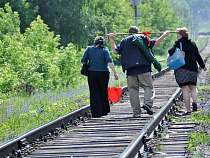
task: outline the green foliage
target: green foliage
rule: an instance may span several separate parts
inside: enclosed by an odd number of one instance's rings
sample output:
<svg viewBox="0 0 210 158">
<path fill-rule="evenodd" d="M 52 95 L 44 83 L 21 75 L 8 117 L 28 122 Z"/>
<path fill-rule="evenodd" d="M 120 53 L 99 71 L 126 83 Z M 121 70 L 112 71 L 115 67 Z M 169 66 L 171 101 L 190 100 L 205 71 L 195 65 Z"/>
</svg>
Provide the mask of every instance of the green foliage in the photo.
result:
<svg viewBox="0 0 210 158">
<path fill-rule="evenodd" d="M 178 28 L 179 27 L 187 26 L 185 27 L 190 28 L 190 24 L 191 26 L 193 22 L 192 19 L 191 12 L 189 4 L 184 0 L 183 1 L 177 0 L 168 0 L 168 1 L 170 4 L 172 8 L 176 13 L 179 18 L 177 21 Z"/>
<path fill-rule="evenodd" d="M 34 5 L 30 2 L 28 2 L 33 0 L 1 0 L 0 3 L 0 8 L 3 8 L 6 3 L 9 3 L 10 7 L 11 5 L 12 10 L 19 13 L 19 16 L 21 21 L 20 26 L 22 26 L 18 29 L 21 29 L 22 34 L 28 26 L 29 27 L 30 24 L 32 20 L 34 20 L 38 11 L 38 7 L 36 6 L 32 6 Z M 15 20 L 20 19 L 18 18 L 16 19 L 12 19 Z"/>
<path fill-rule="evenodd" d="M 210 122 L 210 112 L 202 109 L 203 110 L 198 111 L 200 112 L 193 113 L 193 114 L 190 118 L 190 120 L 195 122 L 199 124 L 209 124 Z"/>
<path fill-rule="evenodd" d="M 188 28 L 190 34 L 190 38 L 194 40 L 197 39 L 198 31 L 202 29 L 203 31 L 201 32 L 208 32 L 209 29 L 210 31 L 209 25 L 208 25 L 210 21 L 210 12 L 208 8 L 210 7 L 210 1 L 208 0 L 181 0 L 183 1 L 177 0 L 168 0 L 168 1 L 171 5 L 173 9 L 174 10 L 176 11 L 178 16 L 179 16 L 179 20 L 177 22 L 179 23 L 179 27 L 183 27 L 184 26 Z"/>
<path fill-rule="evenodd" d="M 98 0 L 93 0 L 91 4 L 87 4 L 87 7 L 92 9 L 85 11 L 85 12 L 92 16 L 90 18 L 92 20 L 90 26 L 89 23 L 90 23 L 89 18 L 85 20 L 88 20 L 86 26 L 88 26 L 88 30 L 87 30 L 91 35 L 92 33 L 91 39 L 89 44 L 92 44 L 95 37 L 95 36 L 100 35 L 104 36 L 105 26 L 107 29 L 109 34 L 110 33 L 112 32 L 117 33 L 123 33 L 123 32 L 127 33 L 129 28 L 131 25 L 135 25 L 134 18 L 134 10 L 131 6 L 130 2 L 127 0 L 120 0 L 122 1 L 116 0 L 104 0 L 96 1 Z M 119 56 L 115 55 L 111 57 L 113 58 L 116 65 L 120 64 Z M 120 36 L 116 38 L 116 43 L 119 43 L 123 36 Z M 111 52 L 111 46 L 109 41 L 106 44 L 109 48 Z"/>
<path fill-rule="evenodd" d="M 19 34 L 20 32 L 20 25 L 19 14 L 16 12 L 13 13 L 12 9 L 11 8 L 8 3 L 6 3 L 4 9 L 2 8 L 0 8 L 0 40 L 3 40 L 4 39 L 4 35 L 12 35 Z"/>
<path fill-rule="evenodd" d="M 48 51 L 52 53 L 54 53 L 55 49 L 56 48 L 60 45 L 59 43 L 60 37 L 57 35 L 55 38 L 53 32 L 49 32 L 49 28 L 45 23 L 44 25 L 43 21 L 39 15 L 36 20 L 31 23 L 30 28 L 27 28 L 24 34 L 25 40 L 24 44 L 25 44 L 30 47 L 34 50 L 44 51 Z"/>
<path fill-rule="evenodd" d="M 1 67 L 0 72 L 0 91 L 6 93 L 13 90 L 15 86 L 19 84 L 18 77 L 18 75 L 14 72 L 18 69 L 15 65 L 20 62 L 22 62 L 18 60 L 19 53 L 22 48 L 20 42 L 22 38 L 19 29 L 20 22 L 18 16 L 17 12 L 12 13 L 11 6 L 10 8 L 8 4 L 6 4 L 4 9 L 0 8 L 0 36 L 0 59 L 1 57 L 0 64 Z"/>
<path fill-rule="evenodd" d="M 35 90 L 44 89 L 44 90 L 60 88 L 72 85 L 77 85 L 74 83 L 78 82 L 78 78 L 82 78 L 78 70 L 78 65 L 80 65 L 80 61 L 82 54 L 81 50 L 80 53 L 75 46 L 71 44 L 64 48 L 62 47 L 59 48 L 60 44 L 59 42 L 60 38 L 59 34 L 56 37 L 54 33 L 49 31 L 49 27 L 44 23 L 40 16 L 35 20 L 31 23 L 30 27 L 26 29 L 24 34 L 21 34 L 19 30 L 20 26 L 20 22 L 18 18 L 18 14 L 15 12 L 13 13 L 10 6 L 7 3 L 5 6 L 5 10 L 1 9 L 0 12 L 1 17 L 0 20 L 1 21 L 0 28 L 2 28 L 2 34 L 0 34 L 0 55 L 1 59 L 0 64 L 1 64 L 0 83 L 0 92 L 5 93 L 16 90 L 17 92 L 24 91 L 30 93 Z"/>
<path fill-rule="evenodd" d="M 197 46 L 200 51 L 201 49 L 202 51 L 203 47 L 204 49 L 207 43 L 209 38 L 208 37 L 204 37 L 200 36 L 202 37 L 197 37 L 199 38 L 195 41 Z"/>
<path fill-rule="evenodd" d="M 79 83 L 81 80 L 83 76 L 80 73 L 81 62 L 80 60 L 83 54 L 84 48 L 83 51 L 78 51 L 74 45 L 73 44 L 69 44 L 68 47 L 62 48 L 59 52 L 58 56 L 55 58 L 59 61 L 57 62 L 59 69 L 59 78 L 61 85 L 60 85 L 62 89 L 63 85 L 65 87 L 70 87 L 68 86 L 76 87 Z"/>
<path fill-rule="evenodd" d="M 9 4 L 5 5 L 4 9 L 0 8 L 0 40 L 1 74 L 1 92 L 9 92 L 9 91 L 25 89 L 27 84 L 37 89 L 53 89 L 71 86 L 75 86 L 79 79 L 84 80 L 84 77 L 80 75 L 78 67 L 81 67 L 80 60 L 86 46 L 92 44 L 96 35 L 103 35 L 105 26 L 108 30 L 108 33 L 113 32 L 127 32 L 129 27 L 134 24 L 134 9 L 128 0 L 101 0 L 69 1 L 65 0 L 57 1 L 45 1 L 31 0 L 30 3 L 25 1 L 22 2 L 9 1 L 13 7 L 18 2 L 20 6 L 24 4 L 30 6 L 34 12 L 37 5 L 39 8 L 39 12 L 41 16 L 37 16 L 36 20 L 32 21 L 29 27 L 25 30 L 23 35 L 20 32 L 20 21 L 18 12 L 13 12 Z M 138 21 L 140 30 L 145 31 L 156 31 L 175 30 L 177 26 L 177 14 L 171 8 L 167 1 L 156 0 L 152 1 L 144 0 L 138 7 L 141 16 Z M 172 33 L 157 47 L 153 48 L 155 55 L 161 58 L 167 57 L 167 51 L 176 39 Z M 120 64 L 119 56 L 113 56 L 115 64 Z M 116 43 L 119 43 L 123 36 L 116 37 Z M 156 39 L 161 35 L 151 35 L 151 38 Z M 107 46 L 111 48 L 108 41 Z M 65 44 L 66 47 L 60 46 Z M 60 31 L 64 31 L 59 35 Z M 54 32 L 49 31 L 54 29 Z"/>
<path fill-rule="evenodd" d="M 50 89 L 50 88 L 54 89 L 57 84 L 59 69 L 57 65 L 57 60 L 54 58 L 58 55 L 58 51 L 59 41 L 60 40 L 59 36 L 54 37 L 54 33 L 53 32 L 49 32 L 49 29 L 47 25 L 43 23 L 40 16 L 38 16 L 36 21 L 31 22 L 31 27 L 27 29 L 26 30 L 24 34 L 24 40 L 23 44 L 24 48 L 25 48 L 29 47 L 31 50 L 27 52 L 27 56 L 29 60 L 29 62 L 26 67 L 29 67 L 29 71 L 25 72 L 24 73 L 28 74 L 25 76 L 30 76 L 27 80 L 31 83 L 35 83 L 36 86 L 41 87 L 45 89 Z M 38 77 L 40 80 L 35 79 Z"/>
<path fill-rule="evenodd" d="M 84 105 L 89 103 L 88 99 L 89 95 L 87 87 L 84 86 L 79 89 L 68 89 L 64 91 L 46 91 L 45 93 L 42 91 L 29 97 L 24 95 L 25 96 L 18 96 L 7 98 L 1 95 L 4 99 L 0 99 L 0 139 L 0 144 L 13 138 L 25 132 L 43 124 L 72 111 Z"/>
<path fill-rule="evenodd" d="M 79 46 L 85 44 L 83 45 L 87 45 L 87 41 L 84 39 L 88 37 L 87 36 L 85 29 L 84 31 L 85 25 L 82 20 L 82 18 L 83 14 L 80 13 L 84 12 L 82 10 L 82 6 L 86 3 L 82 0 L 76 0 L 78 1 L 72 0 L 67 0 L 51 1 L 41 0 L 43 1 L 37 0 L 33 0 L 33 5 L 39 7 L 39 14 L 48 26 L 54 31 L 57 36 L 58 33 L 61 37 L 61 45 L 66 46 L 71 42 Z"/>
<path fill-rule="evenodd" d="M 189 140 L 189 143 L 187 148 L 190 152 L 194 153 L 193 152 L 197 147 L 198 146 L 201 144 L 206 144 L 207 146 L 210 142 L 210 136 L 205 133 L 206 132 L 201 131 L 197 132 L 192 132 L 188 134 L 188 137 L 192 138 Z M 198 157 L 202 157 L 201 155 L 203 154 L 201 153 L 196 154 L 201 156 Z"/>
<path fill-rule="evenodd" d="M 143 0 L 141 5 L 139 5 L 140 13 L 141 14 L 140 19 L 140 30 L 143 31 L 161 32 L 167 30 L 175 31 L 177 27 L 177 24 L 178 18 L 171 8 L 171 7 L 167 1 L 168 0 L 156 0 L 152 1 L 148 0 Z M 172 45 L 176 39 L 176 38 L 175 34 L 171 34 L 163 40 L 161 44 L 158 46 L 153 48 L 153 51 L 155 55 L 166 55 L 166 57 L 168 53 L 167 51 Z M 150 35 L 152 39 L 156 39 L 162 34 L 153 34 L 155 35 Z M 164 10 L 163 8 L 164 5 Z"/>
</svg>

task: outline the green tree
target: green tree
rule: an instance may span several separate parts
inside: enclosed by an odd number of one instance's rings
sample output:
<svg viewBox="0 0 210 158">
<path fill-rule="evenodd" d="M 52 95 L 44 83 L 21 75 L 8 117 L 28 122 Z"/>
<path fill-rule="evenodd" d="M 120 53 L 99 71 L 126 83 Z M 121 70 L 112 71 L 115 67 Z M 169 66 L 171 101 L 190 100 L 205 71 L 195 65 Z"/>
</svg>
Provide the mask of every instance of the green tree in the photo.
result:
<svg viewBox="0 0 210 158">
<path fill-rule="evenodd" d="M 141 31 L 142 31 L 162 32 L 168 30 L 175 31 L 178 25 L 177 24 L 178 19 L 177 15 L 171 8 L 171 7 L 167 1 L 168 0 L 152 0 L 154 1 L 146 0 L 142 0 L 142 2 L 139 6 L 140 13 L 141 15 L 139 21 Z M 156 55 L 166 55 L 167 53 L 168 48 L 172 45 L 176 38 L 174 37 L 177 37 L 173 35 L 169 35 L 169 36 L 165 38 L 163 42 L 158 47 L 154 47 L 153 50 Z M 155 35 L 150 35 L 152 39 L 156 39 L 162 34 L 153 34 Z"/>
<path fill-rule="evenodd" d="M 55 58 L 58 54 L 58 49 L 60 37 L 58 35 L 54 37 L 54 33 L 49 31 L 49 27 L 45 24 L 44 25 L 43 21 L 39 15 L 36 20 L 31 23 L 30 28 L 27 28 L 24 34 L 23 48 L 24 47 L 29 47 L 31 50 L 31 52 L 28 52 L 28 57 L 30 60 L 31 64 L 26 66 L 32 67 L 30 68 L 34 71 L 28 71 L 28 73 L 32 73 L 33 74 L 27 76 L 29 81 L 30 82 L 35 84 L 36 85 L 45 89 L 49 89 L 49 88 L 53 89 L 57 86 L 58 82 L 58 77 L 59 69 L 57 64 L 57 60 L 55 60 Z M 34 76 L 34 74 L 38 74 L 40 79 L 35 82 L 37 75 Z"/>
<path fill-rule="evenodd" d="M 38 11 L 38 7 L 37 6 L 33 6 L 32 3 L 29 2 L 29 0 L 1 0 L 0 3 L 0 8 L 3 8 L 6 3 L 9 3 L 10 7 L 11 5 L 12 10 L 18 12 L 19 14 L 20 22 L 21 20 L 20 27 L 22 29 L 20 29 L 22 33 L 24 32 L 27 27 L 29 27 L 30 24 L 32 20 L 34 20 Z"/>
<path fill-rule="evenodd" d="M 18 86 L 19 82 L 18 77 L 16 73 L 13 72 L 16 70 L 18 69 L 13 65 L 17 65 L 19 61 L 18 59 L 19 53 L 21 49 L 21 43 L 22 37 L 20 33 L 20 26 L 19 28 L 20 23 L 19 16 L 17 12 L 13 13 L 11 7 L 7 4 L 6 3 L 4 9 L 0 7 L 0 60 L 0 68 L 1 66 L 0 73 L 0 91 L 5 93 L 10 91 L 14 89 L 17 84 Z"/>
<path fill-rule="evenodd" d="M 81 80 L 82 75 L 80 73 L 81 62 L 81 58 L 83 54 L 84 49 L 81 50 L 83 51 L 78 51 L 76 47 L 72 44 L 71 43 L 66 47 L 65 48 L 61 47 L 59 52 L 60 52 L 57 57 L 54 57 L 58 60 L 57 64 L 59 68 L 60 71 L 59 76 L 59 80 L 61 84 L 58 86 L 62 86 L 60 88 L 66 87 L 64 88 L 72 87 L 76 87 L 79 83 Z"/>
<path fill-rule="evenodd" d="M 89 30 L 88 32 L 92 34 L 90 42 L 93 43 L 93 40 L 95 36 L 100 35 L 104 36 L 106 39 L 105 34 L 105 26 L 107 29 L 109 34 L 110 33 L 112 32 L 117 33 L 128 32 L 128 30 L 131 25 L 135 25 L 134 16 L 134 10 L 131 6 L 131 4 L 129 0 L 120 0 L 122 1 L 114 0 L 103 0 L 99 1 L 95 0 L 91 0 L 93 4 L 88 5 L 89 10 L 85 11 L 90 15 L 93 15 L 89 18 L 91 19 L 90 23 L 88 20 L 90 19 L 86 19 L 87 23 L 87 29 Z M 119 56 L 113 55 L 112 56 L 113 60 L 114 58 L 115 64 L 120 64 L 120 60 Z M 116 43 L 119 43 L 123 36 L 120 36 L 116 38 Z M 112 53 L 111 49 L 110 42 L 105 43 L 110 49 Z"/>
<path fill-rule="evenodd" d="M 0 39 L 0 63 L 1 67 L 0 80 L 0 92 L 5 93 L 16 90 L 19 91 L 27 91 L 27 86 L 29 86 L 36 89 L 36 90 L 43 89 L 45 90 L 50 89 L 52 90 L 60 87 L 67 86 L 75 85 L 75 82 L 78 82 L 78 75 L 80 74 L 78 70 L 78 65 L 81 66 L 80 60 L 83 53 L 77 51 L 76 47 L 72 44 L 69 44 L 66 48 L 60 47 L 59 49 L 60 43 L 59 44 L 60 37 L 58 34 L 56 37 L 54 33 L 49 31 L 49 27 L 44 23 L 40 16 L 29 25 L 31 26 L 26 29 L 24 34 L 20 34 L 20 22 L 19 17 L 17 12 L 13 12 L 10 6 L 6 4 L 4 9 L 0 7 L 0 26 L 1 30 Z"/>
<path fill-rule="evenodd" d="M 14 12 L 12 10 L 8 3 L 6 4 L 5 4 L 4 8 L 0 8 L 0 39 L 3 40 L 4 36 L 4 35 L 8 34 L 11 35 L 20 34 L 20 26 L 19 28 L 20 24 L 19 15 L 17 12 L 12 13 Z M 4 13 L 6 12 L 7 14 Z"/>
<path fill-rule="evenodd" d="M 186 1 L 184 0 L 183 1 L 177 0 L 168 0 L 168 1 L 172 8 L 177 14 L 177 15 L 179 18 L 177 22 L 178 22 L 178 27 L 182 27 L 184 26 L 189 27 L 189 24 L 192 23 L 192 20 L 190 7 Z"/>
<path fill-rule="evenodd" d="M 87 45 L 93 44 L 95 36 L 101 35 L 104 36 L 104 28 L 107 27 L 108 33 L 113 32 L 115 33 L 126 32 L 131 25 L 135 25 L 134 16 L 134 9 L 129 0 L 95 0 L 73 1 L 61 0 L 57 1 L 35 0 L 31 0 L 32 8 L 37 5 L 39 8 L 40 15 L 33 21 L 21 35 L 20 30 L 20 22 L 18 12 L 13 12 L 10 6 L 6 4 L 4 9 L 0 9 L 0 27 L 1 31 L 0 38 L 0 53 L 2 72 L 0 76 L 1 90 L 3 92 L 11 91 L 15 88 L 29 84 L 37 89 L 54 89 L 61 87 L 76 86 L 78 83 L 78 78 L 82 78 L 79 71 L 81 66 L 80 60 Z M 167 1 L 157 0 L 151 1 L 147 0 L 143 0 L 141 4 L 138 6 L 141 16 L 138 21 L 141 31 L 158 31 L 173 30 L 177 28 L 177 14 L 171 8 Z M 174 41 L 175 36 L 171 35 L 158 48 L 154 50 L 156 54 L 167 54 L 166 50 Z M 120 64 L 119 56 L 112 55 L 116 63 Z M 119 43 L 123 36 L 116 37 L 116 43 Z M 156 38 L 160 35 L 151 35 L 151 38 Z M 110 48 L 110 42 L 105 44 Z"/>
<path fill-rule="evenodd" d="M 39 7 L 39 14 L 47 25 L 48 25 L 51 31 L 55 31 L 53 32 L 57 35 L 58 33 L 61 37 L 61 45 L 65 46 L 69 43 L 73 43 L 79 45 L 83 44 L 82 43 L 86 44 L 88 43 L 84 43 L 85 36 L 84 35 L 84 29 L 83 31 L 84 26 L 81 22 L 82 15 L 81 14 L 82 7 L 85 1 L 81 0 L 76 0 L 78 1 L 72 0 L 57 0 L 51 1 L 45 0 L 39 1 L 41 0 L 33 0 L 33 5 Z"/>
<path fill-rule="evenodd" d="M 66 47 L 68 43 L 72 43 L 76 45 L 80 48 L 85 47 L 88 45 L 93 43 L 93 40 L 96 35 L 104 35 L 104 28 L 105 26 L 111 30 L 114 28 L 118 31 L 120 27 L 121 28 L 125 29 L 125 26 L 132 23 L 131 21 L 134 21 L 133 11 L 128 0 L 116 1 L 118 0 L 81 0 L 77 1 L 73 0 L 63 0 L 55 1 L 41 0 L 43 1 L 37 0 L 33 0 L 33 5 L 39 7 L 39 13 L 44 21 L 49 27 L 51 31 L 53 31 L 61 36 L 61 45 Z M 128 25 L 126 29 L 127 32 Z"/>
</svg>

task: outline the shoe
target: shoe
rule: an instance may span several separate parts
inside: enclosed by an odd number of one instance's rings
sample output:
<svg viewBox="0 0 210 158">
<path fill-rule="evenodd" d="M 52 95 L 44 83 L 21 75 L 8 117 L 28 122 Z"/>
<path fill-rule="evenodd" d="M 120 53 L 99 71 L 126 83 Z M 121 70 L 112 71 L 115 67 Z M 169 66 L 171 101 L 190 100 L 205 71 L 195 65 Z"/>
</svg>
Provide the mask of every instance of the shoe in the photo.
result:
<svg viewBox="0 0 210 158">
<path fill-rule="evenodd" d="M 143 105 L 143 107 L 142 108 L 147 111 L 147 114 L 152 115 L 153 115 L 154 112 L 152 111 L 151 107 L 147 105 Z"/>
<path fill-rule="evenodd" d="M 139 114 L 134 114 L 133 117 L 136 118 L 140 118 L 142 116 Z"/>
<path fill-rule="evenodd" d="M 193 109 L 193 112 L 197 111 L 197 105 L 196 101 L 193 101 L 192 105 Z"/>
<path fill-rule="evenodd" d="M 191 115 L 191 112 L 186 112 L 182 114 L 182 116 Z"/>
</svg>

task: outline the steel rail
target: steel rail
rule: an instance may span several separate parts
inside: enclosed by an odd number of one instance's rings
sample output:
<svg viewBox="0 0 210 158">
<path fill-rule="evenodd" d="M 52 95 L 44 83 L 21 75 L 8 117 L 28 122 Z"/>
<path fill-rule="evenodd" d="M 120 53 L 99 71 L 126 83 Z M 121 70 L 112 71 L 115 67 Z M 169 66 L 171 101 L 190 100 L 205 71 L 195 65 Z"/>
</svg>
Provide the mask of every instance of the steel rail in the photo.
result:
<svg viewBox="0 0 210 158">
<path fill-rule="evenodd" d="M 88 105 L 86 105 L 69 113 L 62 116 L 58 118 L 44 124 L 25 133 L 15 138 L 0 145 L 0 157 L 4 157 L 11 153 L 12 153 L 13 148 L 15 150 L 19 150 L 21 145 L 21 143 L 20 141 L 24 139 L 28 142 L 30 142 L 40 138 L 40 135 L 44 136 L 45 135 L 51 132 L 51 130 L 53 130 L 59 127 L 62 127 L 62 125 L 66 125 L 72 120 L 73 120 L 79 116 L 80 116 L 84 115 L 90 111 L 90 106 Z"/>
<path fill-rule="evenodd" d="M 181 94 L 181 90 L 179 87 L 174 94 L 171 97 L 168 101 L 156 114 L 144 127 L 141 131 L 135 138 L 128 146 L 119 157 L 120 158 L 132 158 L 136 156 L 136 155 L 143 146 L 144 144 L 144 139 L 145 135 L 149 136 L 154 131 L 156 127 L 160 124 L 161 120 L 163 120 L 164 117 L 169 111 L 173 106 L 174 104 L 174 99 L 177 99 Z"/>
<path fill-rule="evenodd" d="M 136 156 L 141 148 L 142 148 L 145 142 L 144 140 L 145 136 L 150 136 L 155 129 L 160 123 L 163 119 L 165 115 L 166 116 L 169 111 L 174 105 L 174 100 L 176 100 L 182 93 L 181 88 L 178 88 L 176 91 L 170 98 L 167 102 L 155 115 L 145 126 L 141 131 L 128 146 L 119 157 L 120 158 L 132 158 Z M 205 57 L 204 61 L 206 64 L 206 62 L 210 56 L 210 53 L 207 57 Z M 165 68 L 162 73 L 165 71 L 167 71 L 171 68 Z M 154 78 L 156 74 L 158 78 L 160 74 L 158 73 L 157 73 L 153 76 Z M 204 48 L 200 51 L 202 52 L 206 46 L 208 44 L 206 44 Z M 201 70 L 200 66 L 199 69 L 200 70 Z M 199 72 L 200 74 L 200 71 Z"/>
</svg>

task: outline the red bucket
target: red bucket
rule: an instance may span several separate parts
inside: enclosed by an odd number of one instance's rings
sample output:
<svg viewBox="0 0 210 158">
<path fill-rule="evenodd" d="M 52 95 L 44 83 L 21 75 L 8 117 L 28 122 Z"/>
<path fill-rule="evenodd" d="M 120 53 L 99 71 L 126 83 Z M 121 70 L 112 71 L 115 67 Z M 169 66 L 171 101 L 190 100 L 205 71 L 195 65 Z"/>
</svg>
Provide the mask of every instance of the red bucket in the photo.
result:
<svg viewBox="0 0 210 158">
<path fill-rule="evenodd" d="M 118 102 L 120 99 L 122 91 L 122 88 L 120 88 L 120 81 L 119 83 L 119 87 L 108 87 L 108 100 L 112 102 Z"/>
</svg>

